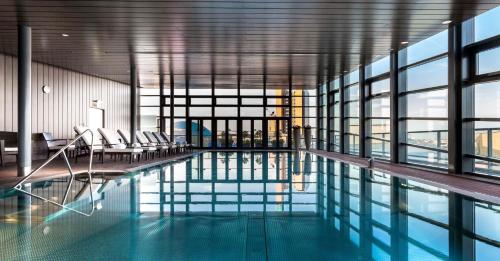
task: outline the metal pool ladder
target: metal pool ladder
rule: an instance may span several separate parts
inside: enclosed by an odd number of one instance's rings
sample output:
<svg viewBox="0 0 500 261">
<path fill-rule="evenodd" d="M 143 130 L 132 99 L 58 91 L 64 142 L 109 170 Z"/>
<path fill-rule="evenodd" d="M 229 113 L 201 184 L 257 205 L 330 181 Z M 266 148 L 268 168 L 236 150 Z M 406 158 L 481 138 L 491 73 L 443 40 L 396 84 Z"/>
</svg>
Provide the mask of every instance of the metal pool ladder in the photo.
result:
<svg viewBox="0 0 500 261">
<path fill-rule="evenodd" d="M 32 171 L 15 185 L 14 184 L 13 189 L 17 190 L 30 196 L 58 206 L 64 209 L 86 216 L 91 216 L 95 210 L 95 204 L 93 196 L 92 183 L 92 164 L 93 160 L 94 140 L 94 136 L 93 132 L 89 129 L 87 129 L 53 155 L 41 165 Z M 66 154 L 66 150 L 72 145 L 76 143 L 78 140 L 82 139 L 87 132 L 89 132 L 91 136 L 90 155 L 89 163 L 87 172 L 89 180 L 90 197 L 91 201 L 92 209 L 89 213 L 85 213 L 68 206 L 65 204 L 67 199 L 68 194 L 75 176 L 73 170 Z M 65 192 L 62 203 L 57 202 L 32 193 L 23 189 L 23 185 L 30 177 L 34 175 L 39 171 L 46 166 L 61 154 L 66 164 L 70 174 L 70 180 Z"/>
</svg>

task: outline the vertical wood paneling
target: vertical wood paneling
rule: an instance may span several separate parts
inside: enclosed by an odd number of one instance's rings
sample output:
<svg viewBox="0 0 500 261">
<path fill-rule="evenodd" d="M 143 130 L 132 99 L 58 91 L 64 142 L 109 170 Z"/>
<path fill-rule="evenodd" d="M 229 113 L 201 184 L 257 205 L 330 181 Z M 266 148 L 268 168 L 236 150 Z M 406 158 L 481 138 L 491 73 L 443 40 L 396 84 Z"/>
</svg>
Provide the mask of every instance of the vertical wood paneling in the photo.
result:
<svg viewBox="0 0 500 261">
<path fill-rule="evenodd" d="M 39 133 L 43 131 L 43 121 L 44 119 L 43 114 L 44 100 L 44 96 L 41 90 L 41 89 L 43 85 L 43 65 L 39 63 L 38 63 L 36 67 L 37 67 L 37 85 L 35 89 L 37 89 L 37 98 L 38 102 L 37 115 L 37 132 Z"/>
<path fill-rule="evenodd" d="M 124 84 L 67 70 L 49 65 L 33 62 L 31 87 L 32 101 L 32 129 L 34 133 L 40 133 L 44 131 L 52 132 L 56 138 L 70 138 L 74 136 L 73 126 L 81 124 L 87 124 L 87 113 L 91 100 L 103 100 L 105 110 L 105 126 L 112 129 L 128 128 L 129 122 L 129 111 L 128 107 L 129 101 L 129 87 Z M 17 131 L 17 58 L 7 55 L 0 54 L 0 131 Z M 48 94 L 42 94 L 42 85 L 50 86 L 52 91 Z"/>
<path fill-rule="evenodd" d="M 5 128 L 5 122 L 6 120 L 5 111 L 6 106 L 5 101 L 6 94 L 5 87 L 5 56 L 1 54 L 0 55 L 0 130 L 4 130 Z"/>
<path fill-rule="evenodd" d="M 43 130 L 44 132 L 49 130 L 49 124 L 48 126 L 49 121 L 48 117 L 49 103 L 49 98 L 50 94 L 43 94 L 43 103 L 44 101 L 43 108 Z M 42 85 L 48 85 L 48 66 L 44 64 L 43 67 L 43 81 Z"/>
<path fill-rule="evenodd" d="M 5 106 L 6 104 L 5 111 L 6 115 L 5 116 L 5 131 L 13 131 L 13 127 L 12 123 L 13 119 L 12 114 L 13 116 L 13 107 L 12 98 L 13 98 L 12 94 L 13 90 L 12 85 L 12 65 L 13 67 L 12 61 L 12 57 L 10 56 L 6 56 L 5 61 L 5 77 L 6 75 L 5 88 L 6 91 L 5 96 Z"/>
<path fill-rule="evenodd" d="M 18 83 L 17 81 L 18 77 L 18 68 L 17 59 L 12 58 L 12 67 L 13 65 L 12 72 L 12 107 L 13 105 L 12 112 L 12 131 L 17 131 L 17 123 L 18 125 L 17 118 L 17 112 L 18 102 L 17 104 L 18 97 L 18 93 L 17 89 Z"/>
<path fill-rule="evenodd" d="M 36 92 L 37 80 L 37 72 L 36 63 L 32 63 L 31 72 L 31 105 L 32 103 L 31 112 L 31 116 L 32 130 L 33 132 L 37 132 L 37 122 L 36 118 L 37 100 Z"/>
</svg>

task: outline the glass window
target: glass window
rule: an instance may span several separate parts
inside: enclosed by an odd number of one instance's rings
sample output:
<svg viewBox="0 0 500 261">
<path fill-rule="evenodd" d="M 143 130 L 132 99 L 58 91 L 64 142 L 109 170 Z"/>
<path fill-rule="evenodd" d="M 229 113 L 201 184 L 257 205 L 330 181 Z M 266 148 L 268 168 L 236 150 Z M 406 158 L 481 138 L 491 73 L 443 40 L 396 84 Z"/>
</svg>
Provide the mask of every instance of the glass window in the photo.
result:
<svg viewBox="0 0 500 261">
<path fill-rule="evenodd" d="M 212 95 L 212 90 L 209 88 L 192 88 L 190 85 L 189 94 L 191 96 L 208 96 Z"/>
<path fill-rule="evenodd" d="M 359 70 L 356 70 L 344 76 L 344 83 L 346 86 L 349 85 L 359 82 Z"/>
<path fill-rule="evenodd" d="M 215 95 L 228 96 L 236 96 L 237 94 L 237 89 L 224 89 L 216 88 L 215 91 Z"/>
<path fill-rule="evenodd" d="M 382 97 L 378 98 L 373 98 L 370 103 L 371 105 L 371 117 L 390 117 L 390 98 L 388 97 Z"/>
<path fill-rule="evenodd" d="M 368 78 L 374 77 L 385 73 L 389 72 L 390 68 L 390 58 L 391 57 L 387 56 L 374 62 L 366 66 L 365 71 L 365 77 Z"/>
<path fill-rule="evenodd" d="M 159 106 L 160 100 L 159 96 L 140 96 L 140 106 Z"/>
<path fill-rule="evenodd" d="M 442 90 L 432 91 L 428 92 L 411 94 L 407 95 L 407 117 L 441 117 L 448 118 L 447 111 L 447 88 Z"/>
<path fill-rule="evenodd" d="M 238 99 L 236 98 L 217 98 L 216 101 L 217 105 L 237 105 L 238 103 Z"/>
<path fill-rule="evenodd" d="M 191 105 L 211 105 L 212 103 L 212 98 L 191 98 Z"/>
<path fill-rule="evenodd" d="M 493 82 L 488 82 L 474 85 L 474 116 L 477 118 L 500 118 L 500 81 Z"/>
<path fill-rule="evenodd" d="M 407 69 L 406 72 L 406 90 L 409 91 L 422 89 L 431 87 L 447 85 L 448 83 L 448 58 L 443 58 L 441 59 Z"/>
<path fill-rule="evenodd" d="M 493 9 L 483 13 L 470 20 L 465 22 L 466 23 L 473 22 L 474 26 L 473 33 L 474 31 L 474 37 L 473 41 L 465 42 L 467 44 L 474 42 L 480 41 L 500 34 L 500 6 Z"/>
<path fill-rule="evenodd" d="M 236 107 L 215 107 L 215 117 L 228 116 L 228 117 L 237 116 L 238 112 L 238 108 Z"/>
<path fill-rule="evenodd" d="M 415 63 L 422 60 L 444 53 L 448 52 L 448 32 L 449 31 L 445 30 L 424 40 L 414 44 L 399 52 L 405 53 L 403 52 L 406 51 L 406 60 L 404 59 L 405 55 L 400 55 L 401 60 L 400 61 L 400 66 L 403 66 Z"/>
<path fill-rule="evenodd" d="M 411 144 L 434 148 L 447 149 L 448 139 L 448 134 L 447 130 L 448 126 L 448 122 L 445 120 L 440 121 L 430 120 L 407 120 L 407 142 Z"/>
<path fill-rule="evenodd" d="M 180 107 L 176 106 L 175 108 L 174 106 L 174 116 L 177 117 L 185 117 L 186 115 L 186 107 Z"/>
<path fill-rule="evenodd" d="M 240 110 L 240 115 L 242 115 L 242 117 L 262 117 L 263 115 L 263 108 L 261 107 L 241 107 Z"/>
<path fill-rule="evenodd" d="M 160 94 L 160 90 L 159 89 L 151 88 L 139 88 L 139 91 L 140 95 L 158 95 Z"/>
<path fill-rule="evenodd" d="M 371 83 L 371 93 L 372 95 L 382 93 L 389 92 L 390 90 L 390 79 L 388 78 L 386 79 L 385 79 L 377 81 Z"/>
<path fill-rule="evenodd" d="M 346 88 L 346 101 L 351 101 L 358 100 L 359 98 L 359 85 L 357 84 L 353 85 L 352 85 Z"/>
<path fill-rule="evenodd" d="M 263 99 L 261 98 L 242 98 L 242 105 L 263 105 Z"/>
<path fill-rule="evenodd" d="M 478 74 L 483 74 L 495 72 L 500 71 L 500 47 L 499 47 L 485 51 L 482 52 L 477 55 L 478 70 Z"/>
<path fill-rule="evenodd" d="M 190 116 L 193 117 L 208 117 L 212 116 L 212 111 L 211 107 L 191 107 L 189 108 Z"/>
</svg>

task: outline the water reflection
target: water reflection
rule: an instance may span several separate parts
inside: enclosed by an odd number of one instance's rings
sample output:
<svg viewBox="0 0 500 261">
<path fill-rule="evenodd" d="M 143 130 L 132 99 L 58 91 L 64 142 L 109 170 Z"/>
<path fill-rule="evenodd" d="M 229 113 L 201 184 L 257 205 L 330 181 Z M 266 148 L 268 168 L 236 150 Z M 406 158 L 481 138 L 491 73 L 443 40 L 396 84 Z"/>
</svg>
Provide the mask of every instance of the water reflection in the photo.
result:
<svg viewBox="0 0 500 261">
<path fill-rule="evenodd" d="M 98 180 L 97 193 L 103 208 L 89 218 L 67 213 L 28 199 L 19 199 L 20 195 L 5 192 L 0 203 L 2 242 L 8 242 L 9 237 L 18 239 L 18 244 L 2 244 L 1 253 L 16 246 L 26 252 L 16 257 L 33 256 L 27 242 L 36 242 L 37 249 L 42 245 L 55 252 L 52 240 L 78 254 L 82 241 L 91 246 L 96 242 L 121 242 L 107 246 L 111 249 L 128 249 L 123 255 L 130 257 L 144 255 L 144 249 L 157 249 L 152 247 L 157 242 L 178 242 L 170 238 L 182 236 L 185 241 L 210 242 L 229 235 L 221 224 L 231 224 L 236 231 L 249 231 L 247 235 L 234 234 L 233 240 L 243 237 L 267 245 L 269 257 L 296 259 L 305 254 L 324 259 L 333 255 L 349 260 L 354 259 L 399 260 L 495 260 L 500 254 L 500 206 L 475 200 L 446 190 L 382 173 L 304 153 L 210 153 L 201 154 L 186 161 L 117 178 Z M 53 196 L 64 188 L 57 181 L 33 184 L 42 195 Z M 11 228 L 10 224 L 23 231 L 14 235 L 6 233 Z M 165 254 L 164 247 L 147 254 L 155 254 L 157 258 Z M 201 223 L 204 230 L 210 231 L 208 237 L 194 227 Z M 76 187 L 72 198 L 85 199 Z M 8 223 L 14 212 L 16 222 Z M 203 219 L 183 219 L 202 215 Z M 68 228 L 75 232 L 70 235 L 66 234 Z M 25 224 L 33 228 L 27 233 Z M 181 234 L 172 234 L 177 227 Z M 49 234 L 45 233 L 45 227 L 50 227 Z M 192 222 L 181 225 L 174 222 Z M 117 238 L 127 238 L 126 242 Z M 235 251 L 242 250 L 234 246 Z"/>
</svg>

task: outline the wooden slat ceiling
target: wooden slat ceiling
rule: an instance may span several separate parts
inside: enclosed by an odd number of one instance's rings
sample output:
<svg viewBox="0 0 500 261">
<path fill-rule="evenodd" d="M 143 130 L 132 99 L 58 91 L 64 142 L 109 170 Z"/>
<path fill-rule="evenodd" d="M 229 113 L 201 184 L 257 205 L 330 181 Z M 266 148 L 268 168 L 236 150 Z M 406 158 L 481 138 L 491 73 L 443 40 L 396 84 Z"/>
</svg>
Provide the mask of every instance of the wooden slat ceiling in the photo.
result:
<svg viewBox="0 0 500 261">
<path fill-rule="evenodd" d="M 360 63 L 373 61 L 377 57 L 387 55 L 390 48 L 399 48 L 402 41 L 417 42 L 445 29 L 444 20 L 462 21 L 499 5 L 500 0 L 478 1 L 417 0 L 411 1 L 394 0 L 356 1 L 339 0 L 331 1 L 322 0 L 310 1 L 277 0 L 229 1 L 224 0 L 204 1 L 139 1 L 97 0 L 75 1 L 40 0 L 1 0 L 0 5 L 0 51 L 11 54 L 17 54 L 17 23 L 27 24 L 33 28 L 33 56 L 35 60 L 128 83 L 130 60 L 135 60 L 139 70 L 139 79 L 142 86 L 158 86 L 160 74 L 165 74 L 168 82 L 170 69 L 174 72 L 175 82 L 182 86 L 186 74 L 195 79 L 201 79 L 199 86 L 210 86 L 208 74 L 215 74 L 216 81 L 241 72 L 244 87 L 260 86 L 263 73 L 286 80 L 289 72 L 293 74 L 294 87 L 312 87 L 316 85 L 318 75 L 324 75 L 329 64 L 333 75 L 356 68 Z M 70 37 L 62 37 L 63 32 Z"/>
</svg>

